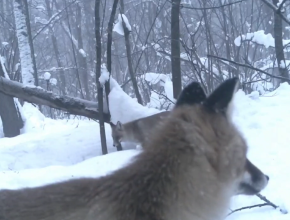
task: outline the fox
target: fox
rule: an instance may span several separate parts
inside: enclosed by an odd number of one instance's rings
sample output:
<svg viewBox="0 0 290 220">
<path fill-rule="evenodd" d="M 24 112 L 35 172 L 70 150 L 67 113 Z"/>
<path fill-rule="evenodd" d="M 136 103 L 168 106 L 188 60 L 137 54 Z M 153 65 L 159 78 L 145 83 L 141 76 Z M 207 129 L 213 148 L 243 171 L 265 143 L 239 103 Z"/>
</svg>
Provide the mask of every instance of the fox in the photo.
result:
<svg viewBox="0 0 290 220">
<path fill-rule="evenodd" d="M 119 121 L 115 124 L 110 121 L 111 129 L 111 133 L 113 141 L 113 146 L 117 146 L 122 141 L 126 141 L 133 142 L 138 145 L 144 146 L 145 141 L 150 137 L 150 133 L 154 132 L 154 128 L 166 118 L 170 113 L 170 111 L 165 111 L 156 114 L 135 120 L 124 124 Z M 265 174 L 247 158 L 246 161 L 244 176 L 235 193 L 235 195 L 253 195 L 257 193 L 261 190 L 265 188 L 268 183 L 269 176 Z M 206 100 L 206 95 L 203 89 L 198 82 L 193 86 L 185 87 L 176 103 L 176 106 L 180 106 L 184 103 L 188 104 L 197 103 L 201 103 Z M 250 187 L 247 183 L 251 177 L 251 185 L 255 187 Z"/>
<path fill-rule="evenodd" d="M 111 134 L 113 141 L 113 146 L 115 147 L 121 144 L 119 143 L 123 141 L 133 142 L 138 144 L 143 145 L 146 139 L 150 137 L 150 132 L 155 126 L 157 124 L 169 115 L 170 111 L 164 111 L 159 113 L 142 118 L 125 123 L 124 124 L 119 121 L 115 124 L 111 122 L 110 121 L 111 130 Z"/>
<path fill-rule="evenodd" d="M 221 84 L 202 102 L 192 102 L 183 97 L 184 93 L 180 94 L 179 99 L 184 101 L 176 104 L 165 120 L 158 124 L 150 138 L 144 143 L 146 147 L 125 166 L 105 176 L 94 178 L 79 178 L 37 187 L 12 190 L 0 190 L 0 220 L 136 220 L 222 220 L 225 216 L 232 196 L 240 184 L 245 171 L 248 146 L 244 138 L 232 122 L 230 112 L 232 100 L 238 85 L 238 78 L 233 78 L 225 81 Z M 192 81 L 186 88 L 194 95 L 200 85 Z M 253 185 L 252 178 L 248 178 L 247 187 L 255 189 L 255 193 L 262 189 Z"/>
</svg>

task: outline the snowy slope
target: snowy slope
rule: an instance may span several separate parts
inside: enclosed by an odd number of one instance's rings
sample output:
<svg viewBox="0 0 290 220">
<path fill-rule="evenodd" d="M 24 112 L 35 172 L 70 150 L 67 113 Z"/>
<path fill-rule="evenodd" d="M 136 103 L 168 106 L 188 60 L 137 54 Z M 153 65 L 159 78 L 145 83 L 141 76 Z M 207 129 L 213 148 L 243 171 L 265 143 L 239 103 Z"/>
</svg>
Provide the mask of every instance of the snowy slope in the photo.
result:
<svg viewBox="0 0 290 220">
<path fill-rule="evenodd" d="M 88 120 L 52 120 L 44 117 L 28 103 L 23 109 L 27 122 L 23 135 L 13 138 L 0 138 L 0 188 L 19 188 L 28 186 L 32 187 L 76 177 L 87 176 L 95 177 L 107 174 L 127 164 L 140 151 L 133 148 L 120 152 L 115 152 L 110 135 L 110 126 L 106 125 L 107 141 L 110 154 L 101 157 L 101 150 L 98 126 L 96 122 Z M 264 172 L 270 176 L 269 186 L 261 193 L 274 203 L 290 208 L 290 179 L 287 168 L 290 167 L 290 162 L 288 158 L 290 154 L 290 137 L 289 133 L 290 123 L 290 85 L 282 84 L 278 89 L 261 97 L 254 93 L 247 97 L 241 90 L 236 94 L 235 99 L 234 121 L 247 140 L 249 147 L 248 158 Z M 119 103 L 114 106 L 111 102 L 109 106 L 115 109 L 112 113 L 115 121 L 126 115 L 125 121 L 152 114 L 152 110 L 139 106 L 137 102 L 132 102 L 123 94 L 118 93 Z M 231 215 L 226 219 L 233 220 L 249 219 L 278 220 L 290 219 L 290 214 L 284 215 L 271 207 L 267 207 L 244 210 Z M 238 196 L 233 198 L 231 209 L 262 203 L 259 198 L 252 196 Z M 127 111 L 135 105 L 135 112 L 131 113 Z M 121 103 L 122 107 L 118 108 Z"/>
</svg>

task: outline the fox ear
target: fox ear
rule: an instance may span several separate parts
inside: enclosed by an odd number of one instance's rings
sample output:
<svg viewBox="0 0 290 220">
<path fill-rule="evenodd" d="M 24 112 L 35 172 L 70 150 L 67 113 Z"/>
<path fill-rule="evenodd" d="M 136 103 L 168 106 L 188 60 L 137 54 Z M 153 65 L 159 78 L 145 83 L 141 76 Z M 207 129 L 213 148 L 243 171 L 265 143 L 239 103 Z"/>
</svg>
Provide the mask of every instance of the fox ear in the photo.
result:
<svg viewBox="0 0 290 220">
<path fill-rule="evenodd" d="M 109 123 L 111 127 L 112 128 L 116 126 L 114 123 L 110 122 Z"/>
<path fill-rule="evenodd" d="M 199 82 L 192 82 L 186 86 L 182 91 L 179 96 L 176 102 L 175 107 L 179 107 L 186 104 L 188 105 L 199 104 L 206 100 L 206 95 Z"/>
<path fill-rule="evenodd" d="M 239 81 L 237 77 L 226 80 L 220 86 L 216 88 L 212 94 L 208 97 L 204 103 L 204 106 L 216 112 L 221 112 L 226 114 L 227 116 L 230 111 L 230 105 L 234 95 L 238 88 L 238 85 Z"/>
<path fill-rule="evenodd" d="M 119 130 L 123 130 L 123 126 L 121 122 L 119 120 L 116 125 L 117 129 Z"/>
</svg>

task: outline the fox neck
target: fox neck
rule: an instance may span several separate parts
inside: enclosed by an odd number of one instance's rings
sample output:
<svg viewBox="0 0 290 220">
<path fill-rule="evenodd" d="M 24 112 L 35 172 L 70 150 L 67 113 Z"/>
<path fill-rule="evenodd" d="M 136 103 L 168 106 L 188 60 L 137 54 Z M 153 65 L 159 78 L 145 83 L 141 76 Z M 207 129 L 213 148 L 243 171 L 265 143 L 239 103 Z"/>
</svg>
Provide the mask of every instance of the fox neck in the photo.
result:
<svg viewBox="0 0 290 220">
<path fill-rule="evenodd" d="M 128 123 L 130 124 L 125 124 L 124 127 L 122 141 L 134 142 L 135 143 L 140 144 L 142 143 L 144 138 L 143 139 L 142 133 L 138 127 L 137 126 L 133 126 L 133 124 L 132 124 Z"/>
</svg>

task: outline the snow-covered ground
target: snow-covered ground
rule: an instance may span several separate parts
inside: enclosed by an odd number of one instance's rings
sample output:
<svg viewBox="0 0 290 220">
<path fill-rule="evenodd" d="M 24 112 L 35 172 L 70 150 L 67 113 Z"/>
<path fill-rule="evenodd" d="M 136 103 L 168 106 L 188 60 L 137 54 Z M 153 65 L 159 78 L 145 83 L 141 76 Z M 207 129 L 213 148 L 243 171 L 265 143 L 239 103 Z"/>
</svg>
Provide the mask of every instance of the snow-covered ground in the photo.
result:
<svg viewBox="0 0 290 220">
<path fill-rule="evenodd" d="M 112 140 L 110 136 L 110 126 L 106 125 L 107 142 L 110 153 L 104 156 L 101 155 L 101 150 L 98 123 L 93 121 L 72 119 L 68 120 L 53 120 L 46 118 L 30 104 L 25 104 L 22 110 L 26 120 L 26 126 L 22 135 L 14 138 L 0 138 L 0 188 L 7 188 L 14 189 L 28 186 L 32 187 L 76 177 L 87 176 L 95 177 L 107 174 L 129 163 L 131 158 L 141 152 L 133 147 L 126 147 L 124 151 L 118 153 L 112 145 Z M 288 168 L 290 167 L 290 137 L 289 133 L 290 123 L 290 85 L 282 84 L 277 90 L 259 97 L 255 92 L 247 96 L 241 91 L 236 94 L 235 99 L 234 121 L 247 139 L 249 147 L 248 158 L 265 173 L 270 176 L 269 186 L 261 193 L 274 203 L 283 207 L 290 208 L 290 180 Z M 110 106 L 114 120 L 126 121 L 157 113 L 154 110 L 139 106 L 125 95 L 120 93 L 119 88 L 113 88 L 119 90 L 115 92 L 116 96 L 112 97 L 114 93 L 112 89 Z M 272 219 L 279 220 L 290 219 L 290 214 L 285 215 L 269 206 L 249 209 L 232 214 L 227 219 L 231 220 Z M 263 203 L 260 199 L 254 196 L 238 196 L 233 198 L 231 209 Z"/>
</svg>

